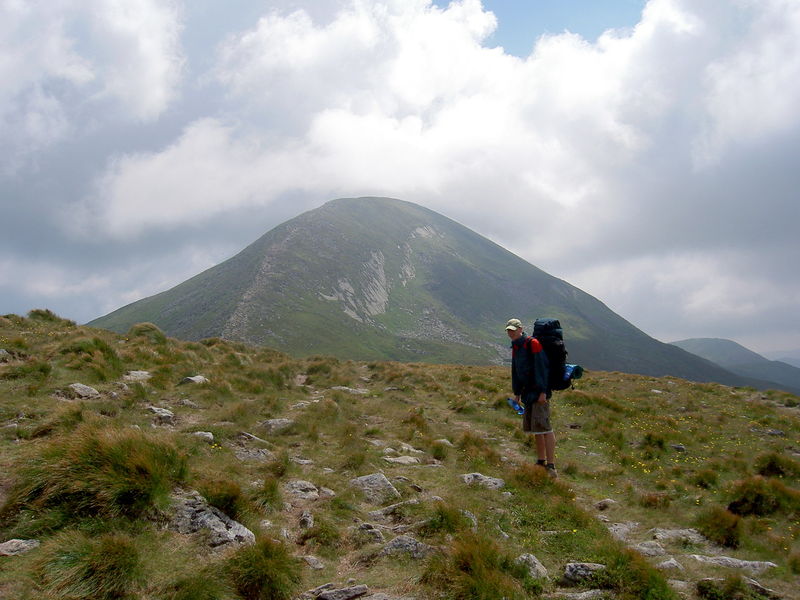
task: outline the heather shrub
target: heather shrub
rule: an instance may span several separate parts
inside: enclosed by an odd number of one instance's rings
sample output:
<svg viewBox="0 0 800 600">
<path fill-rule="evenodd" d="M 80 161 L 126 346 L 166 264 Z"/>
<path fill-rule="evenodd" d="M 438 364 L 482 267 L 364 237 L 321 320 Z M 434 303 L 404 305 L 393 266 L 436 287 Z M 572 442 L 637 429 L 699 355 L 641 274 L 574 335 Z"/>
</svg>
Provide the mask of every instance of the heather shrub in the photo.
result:
<svg viewBox="0 0 800 600">
<path fill-rule="evenodd" d="M 732 499 L 728 506 L 728 510 L 735 514 L 744 516 L 751 515 L 764 516 L 773 514 L 777 512 L 787 512 L 792 513 L 800 511 L 800 492 L 788 487 L 779 480 L 757 476 L 735 482 L 730 493 Z"/>
<path fill-rule="evenodd" d="M 698 516 L 696 523 L 697 528 L 704 536 L 718 544 L 732 548 L 736 548 L 740 545 L 742 533 L 742 518 L 720 506 L 713 506 Z"/>
<path fill-rule="evenodd" d="M 780 453 L 774 452 L 770 452 L 759 455 L 756 459 L 754 465 L 756 473 L 765 477 L 777 477 L 782 478 L 786 477 L 795 478 L 800 477 L 800 462 Z"/>
</svg>

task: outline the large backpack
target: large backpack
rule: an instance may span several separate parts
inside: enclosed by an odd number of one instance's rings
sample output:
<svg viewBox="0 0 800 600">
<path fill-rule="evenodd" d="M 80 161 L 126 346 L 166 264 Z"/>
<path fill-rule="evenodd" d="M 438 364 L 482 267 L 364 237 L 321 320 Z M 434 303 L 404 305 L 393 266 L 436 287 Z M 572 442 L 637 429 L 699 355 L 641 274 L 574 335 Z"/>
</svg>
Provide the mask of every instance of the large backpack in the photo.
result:
<svg viewBox="0 0 800 600">
<path fill-rule="evenodd" d="M 550 318 L 541 318 L 534 321 L 533 335 L 541 344 L 549 362 L 549 389 L 554 390 L 563 390 L 569 388 L 574 380 L 582 377 L 583 369 L 578 365 L 568 365 L 566 361 L 568 353 L 565 347 L 563 339 L 563 332 L 559 320 Z"/>
</svg>

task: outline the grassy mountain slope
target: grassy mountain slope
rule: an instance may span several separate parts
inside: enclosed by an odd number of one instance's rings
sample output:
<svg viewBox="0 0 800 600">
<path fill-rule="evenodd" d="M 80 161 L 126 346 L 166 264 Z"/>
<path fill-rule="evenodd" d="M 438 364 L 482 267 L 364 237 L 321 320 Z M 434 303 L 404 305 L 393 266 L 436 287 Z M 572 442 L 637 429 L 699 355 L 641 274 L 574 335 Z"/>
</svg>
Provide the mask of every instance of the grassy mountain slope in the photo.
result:
<svg viewBox="0 0 800 600">
<path fill-rule="evenodd" d="M 531 440 L 520 432 L 518 418 L 506 408 L 507 368 L 347 361 L 323 357 L 297 359 L 268 349 L 217 340 L 194 343 L 169 339 L 153 326 L 139 325 L 123 336 L 66 322 L 43 310 L 24 318 L 8 314 L 0 322 L 0 464 L 0 544 L 11 539 L 37 539 L 41 545 L 20 556 L 0 556 L 0 598 L 197 598 L 229 600 L 261 597 L 286 600 L 329 581 L 342 588 L 350 581 L 391 597 L 513 599 L 546 597 L 562 588 L 561 576 L 568 562 L 581 561 L 605 564 L 606 570 L 568 590 L 602 589 L 608 598 L 670 600 L 679 597 L 667 580 L 691 598 L 704 577 L 729 577 L 725 584 L 701 584 L 705 598 L 727 597 L 721 587 L 745 589 L 739 575 L 753 572 L 704 564 L 691 556 L 724 556 L 775 563 L 755 577 L 781 597 L 793 599 L 800 583 L 800 462 L 792 446 L 800 433 L 797 396 L 670 379 L 592 371 L 574 389 L 555 395 L 553 419 L 558 430 L 560 479 L 553 482 L 534 466 Z M 198 490 L 210 503 L 256 532 L 256 544 L 213 551 L 202 533 L 184 534 L 165 527 L 172 489 Z M 372 503 L 349 484 L 352 478 L 383 471 L 400 493 L 399 499 Z M 704 539 L 660 541 L 664 555 L 647 557 L 632 547 L 652 549 L 653 527 L 673 531 L 694 526 L 723 547 Z M 422 559 L 382 554 L 388 543 L 403 533 L 439 550 Z M 548 577 L 534 580 L 513 564 L 524 553 L 534 554 L 548 570 Z M 306 480 L 333 493 L 305 501 L 290 494 L 290 482 Z M 499 491 L 464 484 L 460 475 L 477 472 L 506 481 Z M 93 386 L 100 394 L 83 400 L 69 396 L 68 385 L 77 382 Z M 149 371 L 149 380 L 120 384 L 129 371 Z M 280 417 L 293 421 L 285 429 L 271 431 L 264 422 Z M 682 566 L 681 572 L 655 568 L 670 555 Z M 208 384 L 178 385 L 183 376 L 207 376 Z M 172 410 L 175 419 L 159 422 L 151 407 Z M 383 518 L 373 511 L 403 501 Z M 317 556 L 319 571 L 298 559 Z M 403 456 L 418 461 L 407 465 L 386 461 Z M 213 442 L 195 435 L 199 430 L 213 434 Z M 617 540 L 609 531 L 629 530 Z"/>
<path fill-rule="evenodd" d="M 539 315 L 561 318 L 572 360 L 590 368 L 658 375 L 672 374 L 700 381 L 716 381 L 740 385 L 752 383 L 676 347 L 653 340 L 586 293 L 546 273 L 476 233 L 443 216 L 415 204 L 386 198 L 337 199 L 276 227 L 234 257 L 165 292 L 134 303 L 89 323 L 123 333 L 136 322 L 153 322 L 170 335 L 191 340 L 217 336 L 276 348 L 296 355 L 331 354 L 341 358 L 408 360 L 470 364 L 500 363 L 508 355 L 502 325 L 512 315 L 530 325 Z"/>
<path fill-rule="evenodd" d="M 730 340 L 714 338 L 694 338 L 673 342 L 674 345 L 715 363 L 727 370 L 745 377 L 765 382 L 760 388 L 770 386 L 796 393 L 800 393 L 800 368 L 777 360 L 770 360 Z"/>
</svg>

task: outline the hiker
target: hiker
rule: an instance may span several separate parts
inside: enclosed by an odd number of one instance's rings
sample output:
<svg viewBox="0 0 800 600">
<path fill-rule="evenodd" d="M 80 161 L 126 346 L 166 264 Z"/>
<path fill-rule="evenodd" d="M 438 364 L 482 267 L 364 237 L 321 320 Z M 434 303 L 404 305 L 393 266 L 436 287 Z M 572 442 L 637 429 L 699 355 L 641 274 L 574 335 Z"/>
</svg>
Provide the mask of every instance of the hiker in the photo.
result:
<svg viewBox="0 0 800 600">
<path fill-rule="evenodd" d="M 515 399 L 524 406 L 523 423 L 523 431 L 534 434 L 537 456 L 537 465 L 545 467 L 550 478 L 558 477 L 554 462 L 555 446 L 555 437 L 550 422 L 550 409 L 549 400 L 552 394 L 548 384 L 548 361 L 542 346 L 537 339 L 526 335 L 523 330 L 523 325 L 519 319 L 512 318 L 507 322 L 506 331 L 512 343 L 512 387 Z"/>
</svg>

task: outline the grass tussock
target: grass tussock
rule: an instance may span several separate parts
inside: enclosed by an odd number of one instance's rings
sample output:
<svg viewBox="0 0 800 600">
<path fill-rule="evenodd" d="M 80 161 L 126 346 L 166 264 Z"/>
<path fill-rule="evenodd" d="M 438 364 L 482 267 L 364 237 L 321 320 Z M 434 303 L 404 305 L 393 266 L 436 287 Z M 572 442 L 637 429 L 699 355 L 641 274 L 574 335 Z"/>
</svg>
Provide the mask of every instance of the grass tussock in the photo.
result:
<svg viewBox="0 0 800 600">
<path fill-rule="evenodd" d="M 7 502 L 0 511 L 3 521 L 13 520 L 15 514 L 24 510 L 35 514 L 48 511 L 58 511 L 72 520 L 87 516 L 136 518 L 152 508 L 165 505 L 172 487 L 185 479 L 187 472 L 186 457 L 171 443 L 134 429 L 108 428 L 91 422 L 79 427 L 72 433 L 44 446 L 33 456 L 18 468 L 16 481 Z"/>
<path fill-rule="evenodd" d="M 144 583 L 144 570 L 141 556 L 134 537 L 123 533 L 107 533 L 92 537 L 80 531 L 71 530 L 61 533 L 44 546 L 36 563 L 36 571 L 41 588 L 48 598 L 71 600 L 78 598 L 102 600 L 118 600 L 134 597 L 135 590 Z"/>
<path fill-rule="evenodd" d="M 243 600 L 288 600 L 294 596 L 302 579 L 302 568 L 299 559 L 292 556 L 283 544 L 267 538 L 261 538 L 254 545 L 241 548 L 235 552 L 227 562 L 227 570 L 232 586 Z"/>
<path fill-rule="evenodd" d="M 502 551 L 498 544 L 490 538 L 470 533 L 465 533 L 455 540 L 447 552 L 433 557 L 422 576 L 421 581 L 432 589 L 436 596 L 456 600 L 522 600 L 532 594 L 538 594 L 541 590 L 540 584 L 529 576 L 523 566 L 515 563 L 511 556 Z"/>
</svg>

